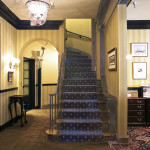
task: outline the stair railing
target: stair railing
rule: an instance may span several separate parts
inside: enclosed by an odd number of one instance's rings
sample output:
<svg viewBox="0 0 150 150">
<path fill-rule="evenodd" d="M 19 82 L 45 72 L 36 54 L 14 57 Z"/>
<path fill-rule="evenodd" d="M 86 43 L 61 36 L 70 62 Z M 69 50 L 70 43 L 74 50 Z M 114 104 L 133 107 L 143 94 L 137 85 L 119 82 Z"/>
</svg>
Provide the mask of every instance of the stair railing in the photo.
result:
<svg viewBox="0 0 150 150">
<path fill-rule="evenodd" d="M 91 41 L 91 38 L 88 37 L 80 34 L 76 33 L 66 30 L 66 40 L 68 36 L 68 34 L 70 34 L 75 35 L 79 37 L 80 39 L 83 38 Z"/>
<path fill-rule="evenodd" d="M 50 98 L 50 126 L 49 133 L 50 131 L 53 135 L 54 130 L 56 126 L 56 122 L 60 111 L 61 95 L 62 91 L 61 90 L 64 77 L 64 55 L 62 52 L 61 62 L 59 70 L 59 74 L 57 82 L 57 88 L 55 93 L 53 93 L 49 94 Z"/>
</svg>

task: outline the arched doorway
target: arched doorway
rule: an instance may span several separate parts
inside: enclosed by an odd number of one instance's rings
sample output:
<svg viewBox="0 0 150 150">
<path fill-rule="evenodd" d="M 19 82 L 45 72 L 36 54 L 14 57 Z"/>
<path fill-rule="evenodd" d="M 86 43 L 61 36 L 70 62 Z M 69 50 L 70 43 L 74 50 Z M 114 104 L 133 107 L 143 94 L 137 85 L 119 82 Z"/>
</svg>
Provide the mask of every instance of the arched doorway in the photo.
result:
<svg viewBox="0 0 150 150">
<path fill-rule="evenodd" d="M 55 47 L 48 40 L 42 39 L 38 39 L 34 40 L 31 40 L 33 41 L 27 43 L 25 47 L 21 50 L 20 56 L 21 62 L 21 66 L 20 70 L 21 74 L 22 90 L 22 94 L 27 95 L 32 108 L 41 108 L 41 106 L 49 104 L 48 90 L 47 89 L 47 93 L 42 93 L 42 85 L 46 86 L 51 84 L 52 83 L 57 83 L 58 73 L 58 53 Z M 44 47 L 44 51 L 42 50 Z"/>
</svg>

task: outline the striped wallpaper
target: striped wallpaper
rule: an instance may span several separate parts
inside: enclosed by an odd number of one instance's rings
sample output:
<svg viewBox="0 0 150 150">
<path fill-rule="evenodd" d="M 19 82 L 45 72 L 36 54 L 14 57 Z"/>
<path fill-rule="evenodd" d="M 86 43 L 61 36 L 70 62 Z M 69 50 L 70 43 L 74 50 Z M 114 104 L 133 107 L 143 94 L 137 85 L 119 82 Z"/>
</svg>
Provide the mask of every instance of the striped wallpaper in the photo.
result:
<svg viewBox="0 0 150 150">
<path fill-rule="evenodd" d="M 0 90 L 2 90 L 16 87 L 18 86 L 17 82 L 18 82 L 18 70 L 17 68 L 14 72 L 13 82 L 8 82 L 8 71 L 12 71 L 13 70 L 9 69 L 9 62 L 11 58 L 12 57 L 17 58 L 17 30 L 8 23 L 3 19 L 0 16 L 0 33 L 1 37 L 0 44 L 0 81 Z M 0 125 L 4 124 L 5 122 L 9 121 L 10 117 L 9 111 L 8 110 L 9 96 L 16 94 L 17 94 L 17 90 L 13 91 L 11 91 L 4 93 L 0 93 Z M 13 112 L 14 114 L 14 111 Z"/>
<path fill-rule="evenodd" d="M 150 41 L 150 30 L 146 29 L 142 30 L 128 30 L 127 33 L 127 42 L 128 46 L 127 44 L 128 55 L 132 54 L 131 53 L 131 46 L 130 48 L 131 43 L 148 43 L 148 57 L 133 57 L 130 59 L 128 59 L 127 68 L 128 66 L 128 87 L 137 87 L 143 85 L 150 85 L 150 73 L 149 64 L 150 58 L 149 54 L 150 56 L 150 52 L 149 48 L 150 49 L 149 45 Z M 133 70 L 132 63 L 134 62 L 147 62 L 147 79 L 145 80 L 134 80 L 133 77 L 133 72 L 132 68 Z"/>
<path fill-rule="evenodd" d="M 115 47 L 118 49 L 119 45 L 118 47 L 118 10 L 117 8 L 114 12 L 114 13 L 107 24 L 107 25 L 105 29 L 105 34 L 104 32 L 105 36 L 105 73 L 106 79 L 108 90 L 109 93 L 114 96 L 118 97 L 119 80 L 119 73 L 118 68 L 119 70 L 119 65 L 117 65 L 117 70 L 118 71 L 108 71 L 108 51 L 109 51 Z M 119 63 L 119 58 L 117 57 L 117 64 Z M 117 49 L 117 55 L 118 57 L 119 52 Z"/>
<path fill-rule="evenodd" d="M 33 41 L 37 40 L 42 39 L 46 40 L 50 42 L 54 45 L 59 53 L 59 61 L 60 63 L 61 53 L 64 52 L 64 23 L 60 26 L 59 30 L 17 30 L 2 18 L 0 17 L 0 45 L 0 90 L 9 89 L 9 88 L 18 87 L 19 89 L 17 90 L 4 93 L 0 93 L 0 126 L 10 120 L 10 117 L 8 109 L 9 96 L 17 94 L 22 94 L 23 77 L 23 73 L 22 62 L 19 64 L 19 68 L 14 70 L 14 75 L 13 82 L 8 82 L 8 71 L 12 71 L 9 68 L 9 61 L 11 57 L 18 58 L 22 58 L 21 56 L 23 51 L 25 47 Z M 49 92 L 53 92 L 55 87 L 53 88 L 54 87 L 47 89 L 44 91 L 44 95 L 42 95 L 43 102 L 41 103 L 46 104 L 48 103 L 48 96 Z M 19 112 L 20 108 L 19 106 L 18 108 L 18 112 Z M 36 95 L 37 93 L 37 88 L 36 90 Z M 35 103 L 37 104 L 37 100 Z"/>
</svg>

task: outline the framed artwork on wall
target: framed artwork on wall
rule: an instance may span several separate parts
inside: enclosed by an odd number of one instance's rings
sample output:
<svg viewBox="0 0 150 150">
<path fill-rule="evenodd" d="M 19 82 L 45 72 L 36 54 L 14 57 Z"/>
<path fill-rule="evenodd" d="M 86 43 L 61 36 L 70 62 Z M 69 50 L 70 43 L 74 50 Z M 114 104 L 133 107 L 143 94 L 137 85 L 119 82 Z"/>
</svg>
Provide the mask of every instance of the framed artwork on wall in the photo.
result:
<svg viewBox="0 0 150 150">
<path fill-rule="evenodd" d="M 134 57 L 147 57 L 148 55 L 148 43 L 131 43 L 131 55 Z"/>
<path fill-rule="evenodd" d="M 108 70 L 111 71 L 116 71 L 117 69 L 117 48 L 114 48 L 108 52 Z"/>
<path fill-rule="evenodd" d="M 133 62 L 133 79 L 136 80 L 142 80 L 147 79 L 147 63 L 145 62 Z"/>
<path fill-rule="evenodd" d="M 13 72 L 8 72 L 8 81 L 11 82 L 13 81 Z"/>
</svg>

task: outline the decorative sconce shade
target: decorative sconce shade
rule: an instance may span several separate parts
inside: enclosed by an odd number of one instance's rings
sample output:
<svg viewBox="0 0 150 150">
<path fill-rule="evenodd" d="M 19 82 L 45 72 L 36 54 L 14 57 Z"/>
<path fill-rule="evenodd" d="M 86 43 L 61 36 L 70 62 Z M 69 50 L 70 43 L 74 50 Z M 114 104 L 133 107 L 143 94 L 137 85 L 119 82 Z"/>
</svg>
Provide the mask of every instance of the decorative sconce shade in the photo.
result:
<svg viewBox="0 0 150 150">
<path fill-rule="evenodd" d="M 13 69 L 17 68 L 20 62 L 20 60 L 18 59 L 12 58 L 12 60 L 10 60 L 9 64 L 9 68 L 12 69 Z"/>
<path fill-rule="evenodd" d="M 26 5 L 28 9 L 30 22 L 31 26 L 39 26 L 43 25 L 46 21 L 47 15 L 50 5 L 50 4 L 47 3 L 47 2 L 39 0 L 28 0 L 26 4 Z"/>
</svg>

